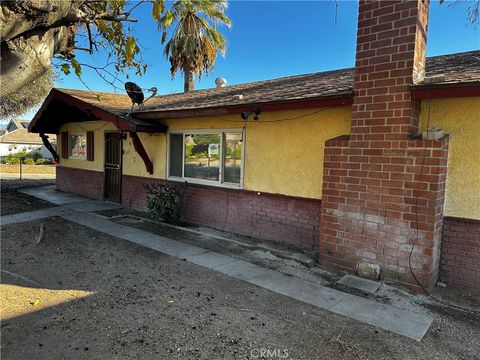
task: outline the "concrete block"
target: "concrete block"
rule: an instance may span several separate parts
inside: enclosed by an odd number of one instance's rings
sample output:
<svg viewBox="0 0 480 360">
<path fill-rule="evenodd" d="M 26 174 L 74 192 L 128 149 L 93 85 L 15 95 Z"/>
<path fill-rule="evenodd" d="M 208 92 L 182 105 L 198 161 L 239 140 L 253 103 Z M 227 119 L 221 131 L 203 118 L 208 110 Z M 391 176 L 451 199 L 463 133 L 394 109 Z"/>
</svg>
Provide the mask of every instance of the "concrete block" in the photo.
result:
<svg viewBox="0 0 480 360">
<path fill-rule="evenodd" d="M 357 275 L 363 278 L 369 279 L 372 280 L 378 280 L 380 275 L 380 271 L 381 269 L 379 265 L 365 262 L 359 262 L 356 267 L 357 271 Z"/>
<path fill-rule="evenodd" d="M 378 289 L 380 285 L 378 282 L 362 278 L 357 277 L 352 275 L 344 275 L 337 283 L 345 286 L 359 290 L 363 292 L 371 294 L 375 293 Z"/>
</svg>

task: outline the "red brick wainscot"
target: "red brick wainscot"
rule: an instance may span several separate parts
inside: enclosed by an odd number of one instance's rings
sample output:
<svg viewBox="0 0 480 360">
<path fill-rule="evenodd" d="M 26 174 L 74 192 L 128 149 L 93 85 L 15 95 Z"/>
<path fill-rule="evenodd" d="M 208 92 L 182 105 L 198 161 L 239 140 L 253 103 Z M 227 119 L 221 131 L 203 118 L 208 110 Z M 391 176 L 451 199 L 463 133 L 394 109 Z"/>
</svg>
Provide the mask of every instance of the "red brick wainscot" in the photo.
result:
<svg viewBox="0 0 480 360">
<path fill-rule="evenodd" d="M 205 226 L 232 233 L 285 243 L 304 249 L 316 249 L 319 242 L 321 201 L 317 199 L 304 198 L 242 190 L 192 184 L 188 184 L 185 191 L 183 215 L 182 220 L 189 223 Z M 138 210 L 145 211 L 146 194 L 144 188 L 147 183 L 163 181 L 148 178 L 124 175 L 122 182 L 122 204 L 127 207 Z"/>
<path fill-rule="evenodd" d="M 480 294 L 480 220 L 475 220 L 449 217 L 445 217 L 443 224 L 442 253 L 441 258 L 439 280 L 450 286 L 474 292 Z"/>
<path fill-rule="evenodd" d="M 61 166 L 57 165 L 56 168 L 56 188 L 61 191 L 78 194 L 94 199 L 102 200 L 104 193 L 104 173 L 102 172 Z"/>
</svg>

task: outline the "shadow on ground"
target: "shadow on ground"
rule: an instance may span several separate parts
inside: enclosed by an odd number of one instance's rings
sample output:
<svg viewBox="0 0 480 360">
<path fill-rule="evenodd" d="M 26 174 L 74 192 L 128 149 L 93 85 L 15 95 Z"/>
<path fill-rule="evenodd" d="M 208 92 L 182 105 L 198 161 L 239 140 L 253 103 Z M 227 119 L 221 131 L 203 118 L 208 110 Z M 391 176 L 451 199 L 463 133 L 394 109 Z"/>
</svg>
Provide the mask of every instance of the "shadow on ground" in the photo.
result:
<svg viewBox="0 0 480 360">
<path fill-rule="evenodd" d="M 17 315 L 2 321 L 2 354 L 4 359 L 96 358 L 215 359 L 254 358 L 263 349 L 286 351 L 291 359 L 403 359 L 407 358 L 468 359 L 479 355 L 480 320 L 467 314 L 447 315 L 438 317 L 422 342 L 416 342 L 279 295 L 227 276 L 97 232 L 59 218 L 55 217 L 42 220 L 45 226 L 45 238 L 37 245 L 34 241 L 41 222 L 37 221 L 2 227 L 2 269 L 16 275 L 2 276 L 2 286 L 22 287 L 27 295 L 12 302 L 23 301 L 28 313 Z M 47 307 L 41 301 L 36 303 L 39 289 L 46 289 L 65 296 L 60 303 Z M 82 296 L 68 296 L 73 291 Z"/>
</svg>

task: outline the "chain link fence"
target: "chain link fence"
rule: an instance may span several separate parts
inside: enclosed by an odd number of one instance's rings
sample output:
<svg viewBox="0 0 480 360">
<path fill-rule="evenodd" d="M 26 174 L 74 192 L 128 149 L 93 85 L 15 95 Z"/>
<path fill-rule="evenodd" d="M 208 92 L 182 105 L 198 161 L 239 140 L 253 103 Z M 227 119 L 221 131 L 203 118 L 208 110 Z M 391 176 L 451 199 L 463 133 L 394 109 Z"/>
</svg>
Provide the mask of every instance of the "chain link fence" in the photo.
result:
<svg viewBox="0 0 480 360">
<path fill-rule="evenodd" d="M 55 178 L 55 161 L 51 159 L 47 159 L 40 156 L 29 156 L 22 154 L 9 154 L 7 155 L 0 156 L 0 177 L 3 179 L 28 179 Z"/>
</svg>

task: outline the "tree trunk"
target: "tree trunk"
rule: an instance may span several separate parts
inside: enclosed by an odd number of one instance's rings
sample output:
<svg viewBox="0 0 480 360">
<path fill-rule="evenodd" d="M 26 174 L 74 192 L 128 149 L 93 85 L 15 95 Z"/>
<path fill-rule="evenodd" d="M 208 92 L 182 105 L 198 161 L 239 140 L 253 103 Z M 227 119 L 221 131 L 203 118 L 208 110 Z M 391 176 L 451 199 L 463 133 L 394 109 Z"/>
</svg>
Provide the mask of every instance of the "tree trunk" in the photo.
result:
<svg viewBox="0 0 480 360">
<path fill-rule="evenodd" d="M 1 85 L 0 96 L 7 96 L 15 93 L 41 76 L 51 67 L 51 61 L 54 54 L 66 52 L 73 43 L 75 29 L 73 25 L 86 15 L 79 8 L 85 0 L 76 1 L 70 0 L 19 0 L 2 2 L 0 11 L 1 59 L 1 68 L 0 77 Z"/>
<path fill-rule="evenodd" d="M 0 79 L 2 84 L 0 92 L 0 96 L 6 96 L 14 93 L 26 85 L 30 83 L 46 72 L 50 68 L 53 55 L 65 49 L 70 35 L 70 31 L 66 26 L 45 31 L 41 31 L 29 34 L 29 37 L 19 37 L 7 43 L 2 43 L 1 50 L 1 58 L 2 66 Z"/>
<path fill-rule="evenodd" d="M 0 28 L 0 37 L 4 43 L 20 36 L 24 36 L 34 30 L 42 30 L 46 31 L 53 28 L 72 25 L 80 21 L 86 14 L 78 8 L 86 1 L 84 0 L 80 1 L 66 0 L 18 0 L 14 1 L 3 1 L 0 13 L 0 20 L 2 25 Z"/>
<path fill-rule="evenodd" d="M 194 91 L 194 74 L 189 68 L 185 67 L 184 70 L 184 92 Z"/>
</svg>

